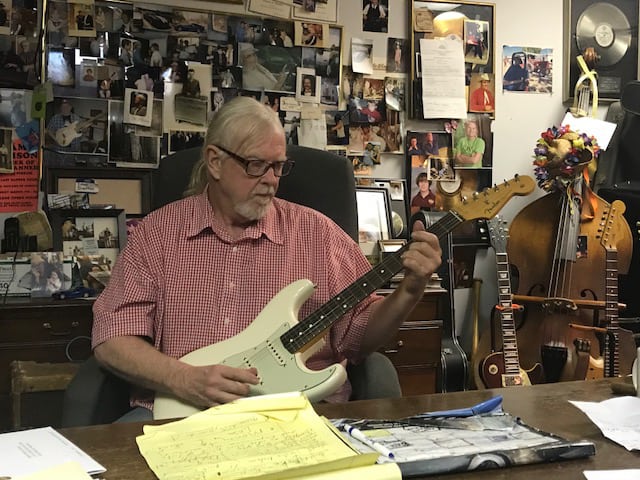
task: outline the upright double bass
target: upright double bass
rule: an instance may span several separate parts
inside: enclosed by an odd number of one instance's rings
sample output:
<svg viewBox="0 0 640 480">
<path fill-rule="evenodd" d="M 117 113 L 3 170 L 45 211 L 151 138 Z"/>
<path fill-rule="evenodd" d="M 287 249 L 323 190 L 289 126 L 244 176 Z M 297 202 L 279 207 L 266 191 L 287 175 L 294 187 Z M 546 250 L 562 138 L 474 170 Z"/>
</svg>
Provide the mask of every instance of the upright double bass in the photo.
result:
<svg viewBox="0 0 640 480">
<path fill-rule="evenodd" d="M 517 287 L 514 291 L 514 301 L 526 307 L 518 332 L 520 356 L 524 364 L 542 363 L 546 382 L 584 379 L 585 363 L 601 362 L 604 348 L 604 310 L 606 306 L 605 274 L 607 270 L 606 251 L 602 246 L 602 236 L 606 225 L 614 233 L 617 243 L 619 273 L 627 273 L 631 261 L 632 239 L 630 228 L 622 214 L 592 191 L 583 177 L 579 174 L 566 190 L 556 190 L 529 204 L 512 220 L 507 250 L 517 276 Z"/>
</svg>

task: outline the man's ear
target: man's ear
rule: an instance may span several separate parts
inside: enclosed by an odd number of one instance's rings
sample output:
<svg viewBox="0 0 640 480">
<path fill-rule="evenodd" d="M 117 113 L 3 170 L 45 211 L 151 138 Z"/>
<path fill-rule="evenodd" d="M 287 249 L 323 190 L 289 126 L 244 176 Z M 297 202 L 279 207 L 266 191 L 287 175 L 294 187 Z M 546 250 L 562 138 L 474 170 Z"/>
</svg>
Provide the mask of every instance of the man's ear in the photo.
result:
<svg viewBox="0 0 640 480">
<path fill-rule="evenodd" d="M 215 146 L 209 145 L 206 150 L 205 155 L 205 167 L 213 179 L 219 180 L 221 176 L 222 160 L 219 150 Z"/>
</svg>

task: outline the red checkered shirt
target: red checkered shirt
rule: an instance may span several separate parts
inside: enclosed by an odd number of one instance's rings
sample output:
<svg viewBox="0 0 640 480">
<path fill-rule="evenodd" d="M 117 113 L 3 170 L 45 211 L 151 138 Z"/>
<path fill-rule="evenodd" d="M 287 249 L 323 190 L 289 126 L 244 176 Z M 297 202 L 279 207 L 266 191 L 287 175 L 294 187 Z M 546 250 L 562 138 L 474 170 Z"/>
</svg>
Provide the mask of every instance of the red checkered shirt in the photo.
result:
<svg viewBox="0 0 640 480">
<path fill-rule="evenodd" d="M 94 303 L 93 348 L 112 337 L 133 335 L 150 338 L 156 348 L 170 356 L 178 358 L 198 348 L 218 342 L 238 334 L 252 322 L 271 298 L 291 282 L 305 278 L 310 280 L 318 287 L 300 309 L 298 319 L 303 319 L 369 270 L 370 266 L 357 245 L 344 231 L 329 219 L 314 210 L 276 198 L 266 216 L 256 224 L 246 229 L 242 238 L 234 240 L 225 226 L 214 214 L 206 195 L 202 194 L 175 202 L 149 214 L 133 232 L 115 265 L 108 286 Z M 333 324 L 325 339 L 327 344 L 306 362 L 309 368 L 318 369 L 337 362 L 345 364 L 347 358 L 358 359 L 361 340 L 367 324 L 371 304 L 381 298 L 373 294 Z M 153 394 L 139 391 L 132 400 L 132 404 L 152 408 Z M 329 401 L 347 401 L 351 390 L 348 381 Z"/>
</svg>

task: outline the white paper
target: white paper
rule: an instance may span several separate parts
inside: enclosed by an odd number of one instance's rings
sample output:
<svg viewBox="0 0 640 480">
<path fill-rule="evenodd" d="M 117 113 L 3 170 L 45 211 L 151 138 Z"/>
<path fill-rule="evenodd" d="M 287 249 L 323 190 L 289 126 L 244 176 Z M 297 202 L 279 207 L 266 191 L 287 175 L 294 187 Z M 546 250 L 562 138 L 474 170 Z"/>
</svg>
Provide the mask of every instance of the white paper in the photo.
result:
<svg viewBox="0 0 640 480">
<path fill-rule="evenodd" d="M 323 149 L 326 147 L 326 141 L 327 137 L 326 132 L 326 124 L 324 119 L 301 119 L 300 126 L 298 130 L 298 141 L 299 145 L 312 148 Z"/>
<path fill-rule="evenodd" d="M 640 469 L 625 469 L 623 470 L 617 470 L 585 471 L 583 472 L 586 479 L 589 480 L 637 480 L 640 476 Z"/>
<path fill-rule="evenodd" d="M 562 126 L 569 125 L 571 130 L 586 134 L 595 137 L 596 140 L 600 149 L 606 150 L 618 124 L 601 120 L 591 117 L 575 117 L 568 111 L 561 123 Z"/>
<path fill-rule="evenodd" d="M 293 9 L 293 19 L 324 21 L 333 23 L 337 22 L 337 0 L 328 0 L 323 3 L 319 2 L 315 2 L 315 11 L 311 12 L 302 7 L 294 6 Z"/>
<path fill-rule="evenodd" d="M 88 474 L 104 473 L 106 469 L 83 451 L 51 427 L 44 427 L 29 430 L 0 434 L 0 476 L 14 477 L 33 473 L 68 462 L 78 462 Z"/>
<path fill-rule="evenodd" d="M 423 113 L 423 118 L 466 118 L 467 107 L 465 93 L 465 69 L 463 45 L 460 39 L 452 37 L 432 39 L 420 39 L 420 52 L 422 65 Z"/>
<path fill-rule="evenodd" d="M 585 413 L 589 418 L 602 432 L 604 436 L 623 446 L 628 450 L 640 450 L 640 397 L 625 396 L 610 399 L 600 402 L 591 402 L 569 401 L 575 406 Z"/>
<path fill-rule="evenodd" d="M 255 13 L 284 18 L 290 18 L 291 6 L 281 2 L 280 0 L 249 0 L 248 10 Z"/>
</svg>

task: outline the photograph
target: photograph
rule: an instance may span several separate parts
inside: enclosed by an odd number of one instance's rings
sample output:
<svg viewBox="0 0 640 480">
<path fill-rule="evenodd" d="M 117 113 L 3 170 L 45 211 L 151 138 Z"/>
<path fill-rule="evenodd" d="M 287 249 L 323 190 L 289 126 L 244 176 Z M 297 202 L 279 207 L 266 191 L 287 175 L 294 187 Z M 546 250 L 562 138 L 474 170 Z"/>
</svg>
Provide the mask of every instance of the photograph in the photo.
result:
<svg viewBox="0 0 640 480">
<path fill-rule="evenodd" d="M 95 6 L 93 0 L 80 1 L 78 0 L 73 0 L 68 3 L 68 33 L 70 36 L 81 37 L 95 37 L 96 35 L 95 22 L 94 24 Z"/>
<path fill-rule="evenodd" d="M 490 51 L 489 48 L 489 22 L 476 20 L 464 20 L 465 62 L 470 63 L 484 65 L 488 63 Z"/>
<path fill-rule="evenodd" d="M 14 171 L 12 145 L 13 145 L 12 138 L 12 129 L 0 129 L 0 173 L 11 173 Z"/>
<path fill-rule="evenodd" d="M 386 106 L 387 109 L 401 112 L 405 110 L 405 89 L 406 87 L 404 78 L 385 77 L 384 84 L 385 93 L 384 97 Z"/>
<path fill-rule="evenodd" d="M 326 111 L 325 114 L 327 134 L 327 145 L 348 145 L 349 141 L 349 113 L 346 111 Z"/>
<path fill-rule="evenodd" d="M 492 164 L 493 134 L 491 131 L 491 120 L 489 115 L 473 114 L 469 114 L 467 119 L 459 120 L 458 125 L 453 136 L 453 148 L 454 168 L 459 169 L 491 168 Z"/>
<path fill-rule="evenodd" d="M 391 229 L 391 212 L 389 194 L 387 189 L 383 187 L 370 187 L 356 186 L 356 195 L 358 219 L 359 243 L 363 243 L 376 242 L 380 240 L 388 240 L 392 238 Z"/>
<path fill-rule="evenodd" d="M 300 63 L 300 51 L 294 48 L 286 48 L 267 45 L 261 45 L 255 46 L 249 43 L 239 43 L 238 49 L 239 64 L 242 68 L 242 88 L 250 90 L 268 90 L 293 92 L 297 86 L 296 79 L 296 71 Z"/>
<path fill-rule="evenodd" d="M 16 128 L 26 123 L 31 120 L 31 111 L 32 91 L 28 90 L 23 90 L 3 89 L 0 98 L 0 128 Z"/>
<path fill-rule="evenodd" d="M 325 24 L 300 22 L 295 22 L 294 45 L 298 46 L 320 48 L 329 47 L 328 43 L 329 39 L 329 25 Z"/>
<path fill-rule="evenodd" d="M 140 135 L 137 130 L 137 127 L 129 126 L 124 126 L 124 133 L 125 147 L 124 149 L 125 155 L 116 159 L 116 166 L 130 168 L 158 168 L 160 159 L 160 149 L 161 137 Z"/>
<path fill-rule="evenodd" d="M 125 123 L 150 127 L 152 118 L 153 108 L 153 92 L 142 90 L 131 89 L 127 88 L 125 91 L 125 102 L 124 119 Z"/>
<path fill-rule="evenodd" d="M 406 73 L 408 64 L 408 40 L 399 38 L 395 38 L 389 37 L 387 40 L 387 62 L 386 71 L 389 73 Z"/>
<path fill-rule="evenodd" d="M 55 98 L 51 108 L 47 108 L 46 129 L 44 136 L 46 146 L 59 153 L 76 153 L 100 155 L 109 155 L 109 141 L 108 106 L 106 100 L 79 98 Z"/>
<path fill-rule="evenodd" d="M 351 48 L 352 54 L 352 64 L 351 68 L 354 73 L 360 73 L 369 75 L 373 74 L 373 62 L 372 58 L 373 42 L 369 40 L 360 39 L 356 38 L 352 38 Z"/>
<path fill-rule="evenodd" d="M 493 74 L 481 73 L 482 74 L 472 73 L 469 88 L 469 97 L 468 112 L 484 113 L 493 113 L 495 110 L 495 95 L 494 97 L 495 87 Z"/>
<path fill-rule="evenodd" d="M 388 14 L 389 16 L 388 3 L 386 0 L 363 0 L 362 4 L 363 8 L 362 13 L 363 18 L 362 27 L 363 31 L 368 32 L 388 32 Z"/>
<path fill-rule="evenodd" d="M 48 252 L 44 253 L 31 253 L 30 270 L 21 276 L 17 285 L 30 291 L 32 297 L 46 297 L 50 296 L 55 292 L 63 290 L 70 279 L 66 278 L 63 267 L 63 256 L 61 252 Z"/>
<path fill-rule="evenodd" d="M 315 75 L 315 69 L 303 68 L 298 67 L 296 76 L 297 80 L 296 99 L 302 102 L 316 103 L 320 103 L 320 77 Z"/>
</svg>

